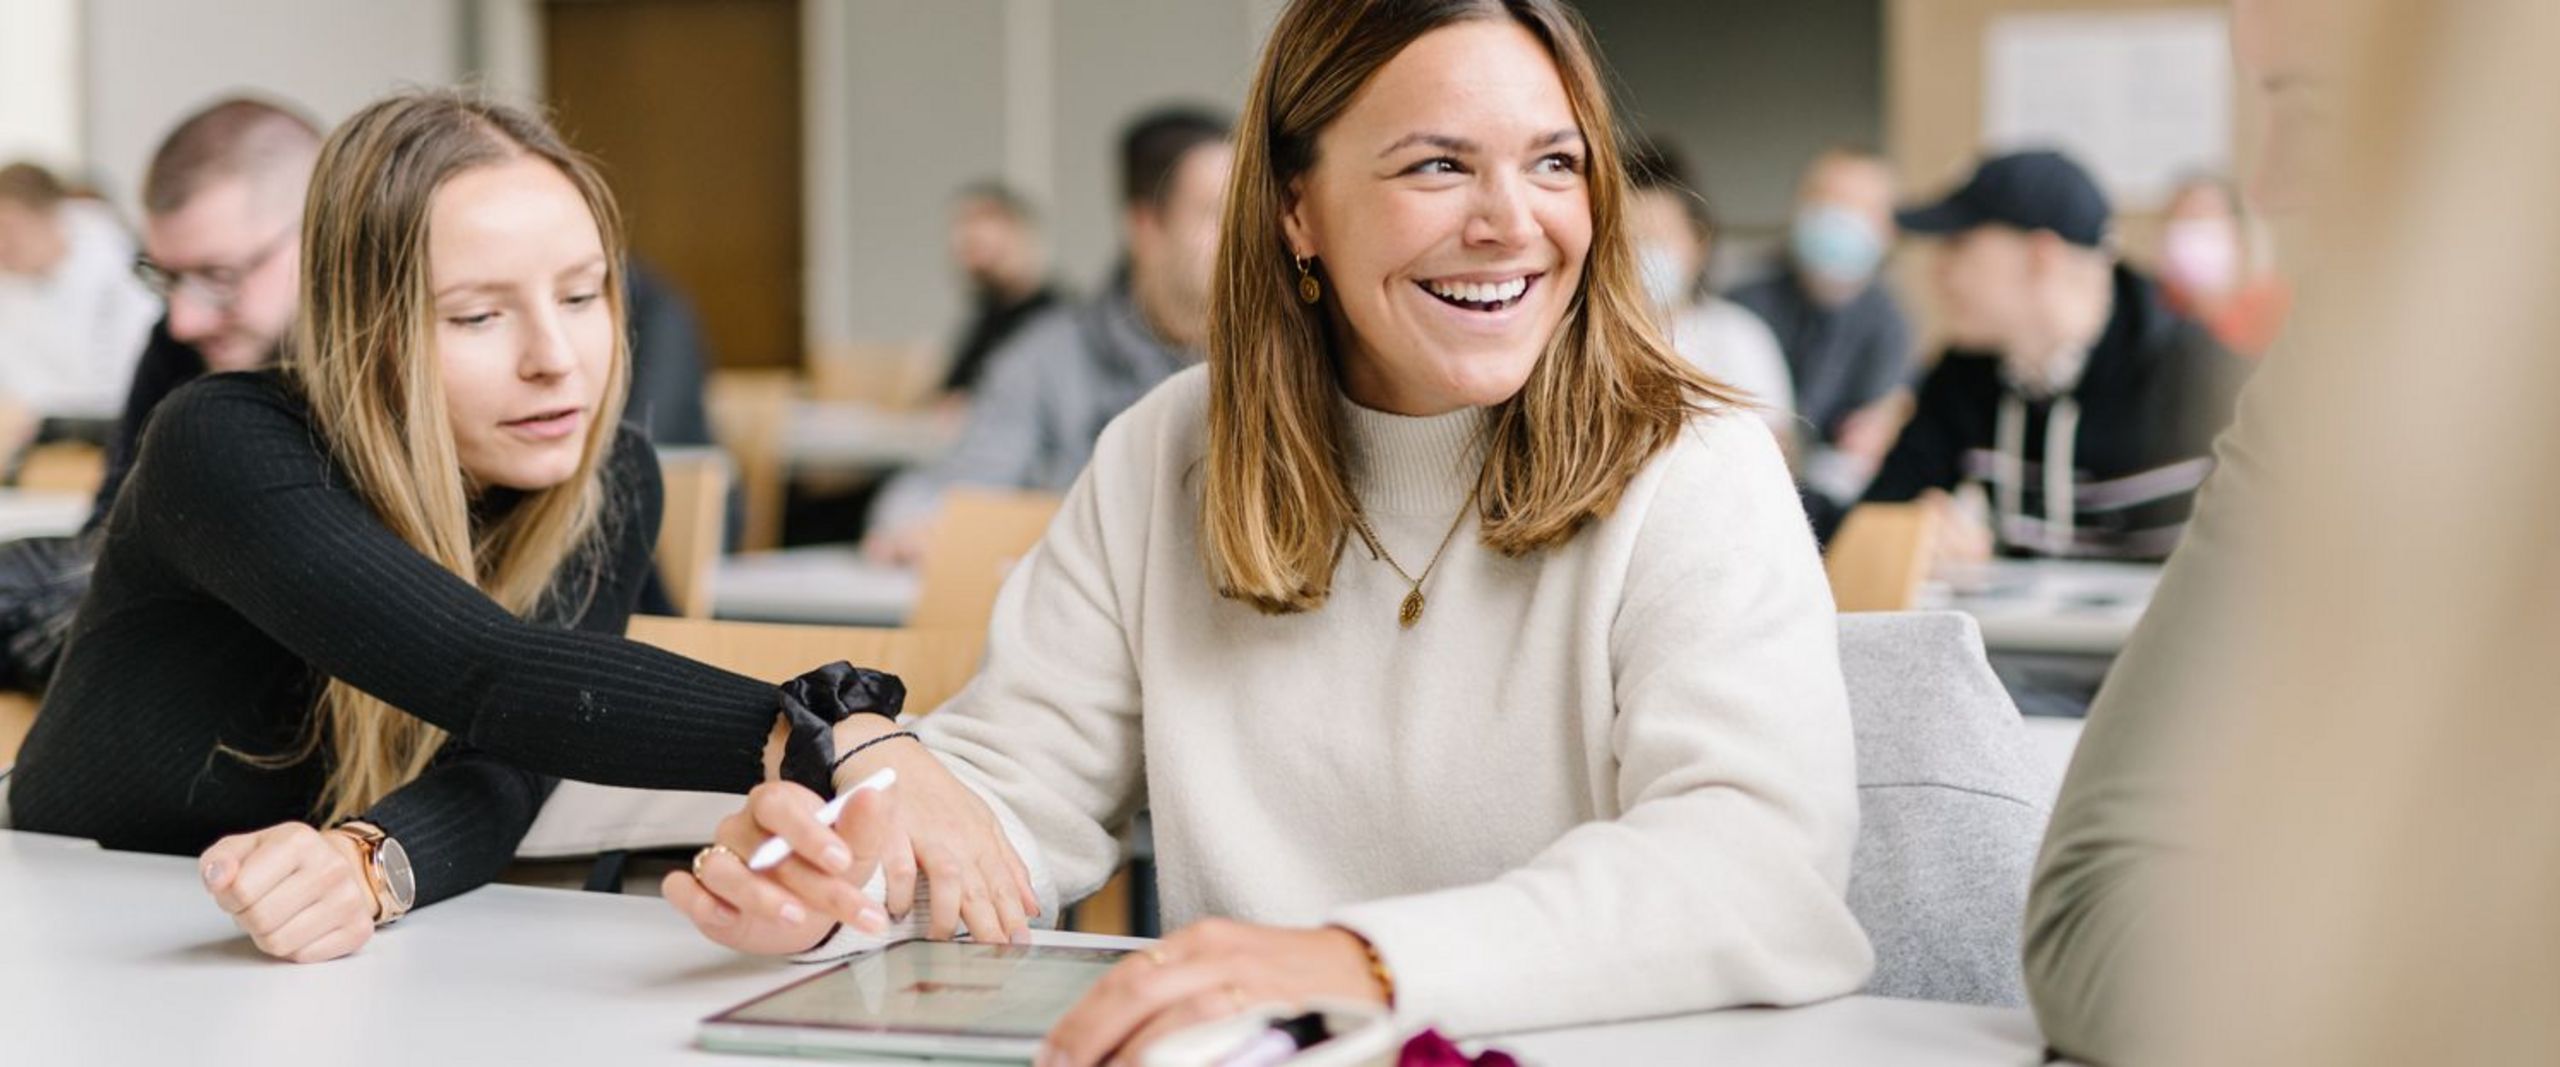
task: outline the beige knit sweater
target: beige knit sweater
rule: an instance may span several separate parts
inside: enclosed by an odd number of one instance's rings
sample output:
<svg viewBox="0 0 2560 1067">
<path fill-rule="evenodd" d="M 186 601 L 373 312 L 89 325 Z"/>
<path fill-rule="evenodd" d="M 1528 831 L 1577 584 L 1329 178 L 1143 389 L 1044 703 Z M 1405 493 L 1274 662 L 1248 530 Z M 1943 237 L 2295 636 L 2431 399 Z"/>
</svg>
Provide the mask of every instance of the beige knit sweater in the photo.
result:
<svg viewBox="0 0 2560 1067">
<path fill-rule="evenodd" d="M 1095 891 L 1121 860 L 1111 829 L 1143 805 L 1152 810 L 1167 927 L 1214 915 L 1275 924 L 1341 924 L 1369 938 L 1398 978 L 1400 1015 L 1471 1034 L 1750 1004 L 1803 1002 L 1855 991 L 1870 970 L 1870 948 L 1843 900 L 1856 824 L 1851 736 L 1828 589 L 1802 512 L 1767 426 L 1748 415 L 1704 416 L 1636 477 L 1616 511 L 1557 548 L 1514 560 L 1481 547 L 1471 519 L 1429 580 L 1419 626 L 1400 631 L 1396 611 L 1408 587 L 1353 539 L 1340 558 L 1331 600 L 1316 613 L 1272 617 L 1214 594 L 1196 533 L 1208 379 L 1197 369 L 1171 380 L 1113 423 L 1044 540 L 1007 581 L 996 610 L 984 673 L 921 727 L 930 745 L 1001 810 L 1049 906 Z M 1482 411 L 1409 419 L 1346 405 L 1355 491 L 1392 556 L 1417 574 L 1466 500 L 1481 454 Z"/>
</svg>

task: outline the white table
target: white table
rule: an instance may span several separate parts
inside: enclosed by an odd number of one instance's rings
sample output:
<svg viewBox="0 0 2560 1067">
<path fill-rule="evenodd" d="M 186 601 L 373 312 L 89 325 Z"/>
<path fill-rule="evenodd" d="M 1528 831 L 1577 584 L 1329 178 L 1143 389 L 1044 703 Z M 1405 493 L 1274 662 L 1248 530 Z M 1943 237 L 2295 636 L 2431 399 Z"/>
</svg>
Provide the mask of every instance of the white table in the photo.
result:
<svg viewBox="0 0 2560 1067">
<path fill-rule="evenodd" d="M 2046 653 L 2110 657 L 2122 650 L 2156 590 L 2161 571 L 2159 564 L 2040 559 L 2036 560 L 1997 560 L 1927 584 L 1920 607 L 1960 610 L 1976 618 L 1989 652 Z"/>
<path fill-rule="evenodd" d="M 61 536 L 77 533 L 89 515 L 93 501 L 90 496 L 74 493 L 30 492 L 13 489 L 0 489 L 0 542 L 32 537 Z"/>
<path fill-rule="evenodd" d="M 790 1062 L 709 1054 L 690 1048 L 696 1021 L 808 972 L 785 963 L 740 957 L 703 941 L 660 900 L 496 885 L 418 912 L 349 959 L 309 967 L 279 963 L 260 956 L 205 897 L 188 858 L 104 852 L 79 841 L 0 832 L 0 1063 L 151 1063 L 296 1065 L 541 1063 L 621 1065 Z M 1853 998 L 1803 1009 L 1737 1011 L 1496 1039 L 1533 1062 L 1557 1064 L 1746 1063 L 1768 1067 L 1870 1063 L 2035 1065 L 2040 1041 L 2023 1011 Z M 1080 935 L 1042 934 L 1050 944 L 1118 943 Z"/>
<path fill-rule="evenodd" d="M 880 566 L 864 559 L 858 549 L 848 546 L 816 546 L 727 557 L 720 560 L 713 584 L 713 614 L 720 618 L 827 625 L 895 626 L 903 622 L 917 598 L 918 578 L 913 570 Z"/>
<path fill-rule="evenodd" d="M 875 470 L 918 465 L 936 460 L 957 442 L 960 424 L 933 411 L 898 411 L 859 402 L 798 400 L 791 405 L 783 439 L 784 460 L 795 470 Z"/>
</svg>

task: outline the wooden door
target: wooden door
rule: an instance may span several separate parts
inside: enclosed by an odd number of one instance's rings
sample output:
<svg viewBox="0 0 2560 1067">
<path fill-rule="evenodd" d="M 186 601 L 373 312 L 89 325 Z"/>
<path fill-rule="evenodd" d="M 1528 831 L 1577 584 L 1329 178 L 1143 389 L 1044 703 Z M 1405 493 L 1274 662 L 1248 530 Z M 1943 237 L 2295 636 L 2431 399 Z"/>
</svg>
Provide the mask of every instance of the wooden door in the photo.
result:
<svg viewBox="0 0 2560 1067">
<path fill-rule="evenodd" d="M 682 291 L 696 305 L 712 358 L 724 366 L 798 366 L 804 337 L 800 18 L 798 0 L 550 0 L 544 5 L 547 94 L 568 140 L 598 157 L 627 217 L 634 253 Z"/>
</svg>

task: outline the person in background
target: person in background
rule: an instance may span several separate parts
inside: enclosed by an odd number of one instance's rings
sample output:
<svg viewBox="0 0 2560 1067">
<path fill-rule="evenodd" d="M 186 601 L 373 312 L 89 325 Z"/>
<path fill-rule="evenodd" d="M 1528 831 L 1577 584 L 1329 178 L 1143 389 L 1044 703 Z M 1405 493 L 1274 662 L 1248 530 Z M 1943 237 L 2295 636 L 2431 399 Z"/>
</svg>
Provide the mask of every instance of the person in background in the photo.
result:
<svg viewBox="0 0 2560 1067">
<path fill-rule="evenodd" d="M 1982 528 L 1948 502 L 1948 492 L 1970 482 L 1985 487 L 1994 510 L 1987 534 L 1942 538 L 1967 556 L 1992 546 L 2007 554 L 2156 560 L 2167 557 L 2184 530 L 2196 490 L 2211 470 L 2210 439 L 2230 420 L 2232 400 L 2246 368 L 2197 325 L 2168 311 L 2153 282 L 2119 261 L 2108 244 L 2110 212 L 2105 196 L 2081 166 L 2054 152 L 2024 152 L 1991 158 L 1944 200 L 1897 216 L 1904 231 L 1943 236 L 1932 274 L 1951 346 L 1920 386 L 1914 412 L 1863 498 L 1870 503 L 1926 500 L 1961 531 Z"/>
<path fill-rule="evenodd" d="M 20 539 L 0 546 L 0 682 L 27 690 L 42 690 L 55 668 L 78 606 L 88 590 L 98 540 L 138 452 L 138 443 L 157 406 L 175 389 L 209 372 L 248 370 L 270 363 L 297 307 L 297 254 L 305 186 L 320 145 L 319 131 L 301 115 L 265 101 L 236 98 L 215 103 L 183 119 L 153 152 L 141 191 L 144 210 L 143 254 L 118 268 L 164 298 L 166 313 L 141 342 L 120 415 L 108 436 L 106 471 L 80 536 Z"/>
<path fill-rule="evenodd" d="M 309 118 L 263 99 L 234 98 L 218 102 L 184 119 L 161 143 L 145 173 L 143 251 L 135 270 L 165 301 L 166 312 L 144 346 L 108 456 L 108 472 L 89 525 L 102 524 L 117 495 L 153 411 L 170 392 L 204 374 L 256 369 L 270 363 L 297 310 L 299 243 L 305 190 L 322 135 Z"/>
<path fill-rule="evenodd" d="M 969 323 L 953 351 L 942 388 L 946 395 L 963 399 L 979 384 L 989 358 L 1035 318 L 1061 301 L 1061 288 L 1050 279 L 1036 215 L 1028 201 L 1001 183 L 990 180 L 965 187 L 953 200 L 950 239 L 951 254 L 969 286 L 971 307 Z"/>
<path fill-rule="evenodd" d="M 1693 184 L 1682 158 L 1658 140 L 1648 139 L 1635 146 L 1628 164 L 1631 196 L 1628 217 L 1646 290 L 1664 319 L 1677 351 L 1706 374 L 1749 395 L 1790 452 L 1795 444 L 1793 388 L 1785 358 L 1775 337 L 1760 318 L 1714 293 L 1705 285 L 1715 232 L 1706 201 Z"/>
<path fill-rule="evenodd" d="M 0 169 L 0 399 L 38 418 L 112 420 L 158 310 L 152 295 L 132 273 L 135 240 L 106 204 L 72 195 L 53 173 L 33 163 L 18 163 Z"/>
<path fill-rule="evenodd" d="M 2164 296 L 2172 310 L 2201 323 L 2232 352 L 2252 358 L 2264 355 L 2280 331 L 2293 303 L 2289 284 L 2275 271 L 2269 241 L 2257 221 L 2245 211 L 2242 198 L 2227 182 L 2215 177 L 2198 177 L 2183 183 L 2167 204 L 2157 270 Z"/>
<path fill-rule="evenodd" d="M 1763 278 L 1734 288 L 1729 298 L 1762 317 L 1776 336 L 1790 366 L 1796 409 L 1811 433 L 1805 475 L 1817 491 L 1834 500 L 1854 500 L 1882 458 L 1903 415 L 1914 344 L 1906 317 L 1880 275 L 1894 236 L 1895 179 L 1884 160 L 1868 150 L 1834 147 L 1815 158 L 1803 171 L 1781 268 Z"/>
<path fill-rule="evenodd" d="M 707 410 L 705 369 L 709 362 L 696 313 L 689 300 L 665 278 L 634 257 L 625 273 L 625 297 L 632 362 L 632 377 L 625 417 L 659 446 L 707 447 L 715 443 Z"/>
<path fill-rule="evenodd" d="M 929 467 L 907 472 L 885 488 L 873 506 L 865 552 L 874 560 L 895 565 L 920 562 L 943 490 L 958 485 L 1063 492 L 1082 471 L 1104 426 L 1160 382 L 1198 361 L 1206 327 L 1210 271 L 1218 243 L 1219 214 L 1234 154 L 1228 120 L 1204 111 L 1178 107 L 1145 114 L 1129 126 L 1121 144 L 1123 266 L 1100 296 L 1042 314 L 990 358 L 956 449 Z"/>
</svg>

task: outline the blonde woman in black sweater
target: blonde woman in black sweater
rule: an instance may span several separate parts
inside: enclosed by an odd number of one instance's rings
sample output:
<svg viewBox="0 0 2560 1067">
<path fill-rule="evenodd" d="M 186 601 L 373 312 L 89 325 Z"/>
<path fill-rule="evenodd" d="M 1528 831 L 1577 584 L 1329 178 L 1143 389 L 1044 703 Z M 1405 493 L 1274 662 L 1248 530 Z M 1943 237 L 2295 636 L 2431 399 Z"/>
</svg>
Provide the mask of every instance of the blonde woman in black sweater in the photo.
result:
<svg viewBox="0 0 2560 1067">
<path fill-rule="evenodd" d="M 626 378 L 618 214 L 596 172 L 534 117 L 457 94 L 424 92 L 378 102 L 332 135 L 314 174 L 303 239 L 303 313 L 280 370 L 214 376 L 177 392 L 155 417 L 118 506 L 68 653 L 6 793 L 17 828 L 92 837 L 111 847 L 201 854 L 206 889 L 265 952 L 303 962 L 347 955 L 402 912 L 484 884 L 504 866 L 557 776 L 628 786 L 747 792 L 799 853 L 778 884 L 753 878 L 730 852 L 707 853 L 697 871 L 743 894 L 729 897 L 740 943 L 773 951 L 819 911 L 872 930 L 888 917 L 851 888 L 884 855 L 894 875 L 914 880 L 905 830 L 847 841 L 811 818 L 842 748 L 889 734 L 901 692 L 894 679 L 836 664 L 780 687 L 619 639 L 647 571 L 662 500 L 649 445 L 619 424 Z M 1022 931 L 1027 883 L 1016 869 L 926 870 L 987 904 L 972 929 Z M 1010 856 L 989 820 L 977 829 L 999 860 Z M 867 795 L 861 802 L 895 817 L 895 801 Z M 920 801 L 936 782 L 896 790 Z"/>
</svg>

